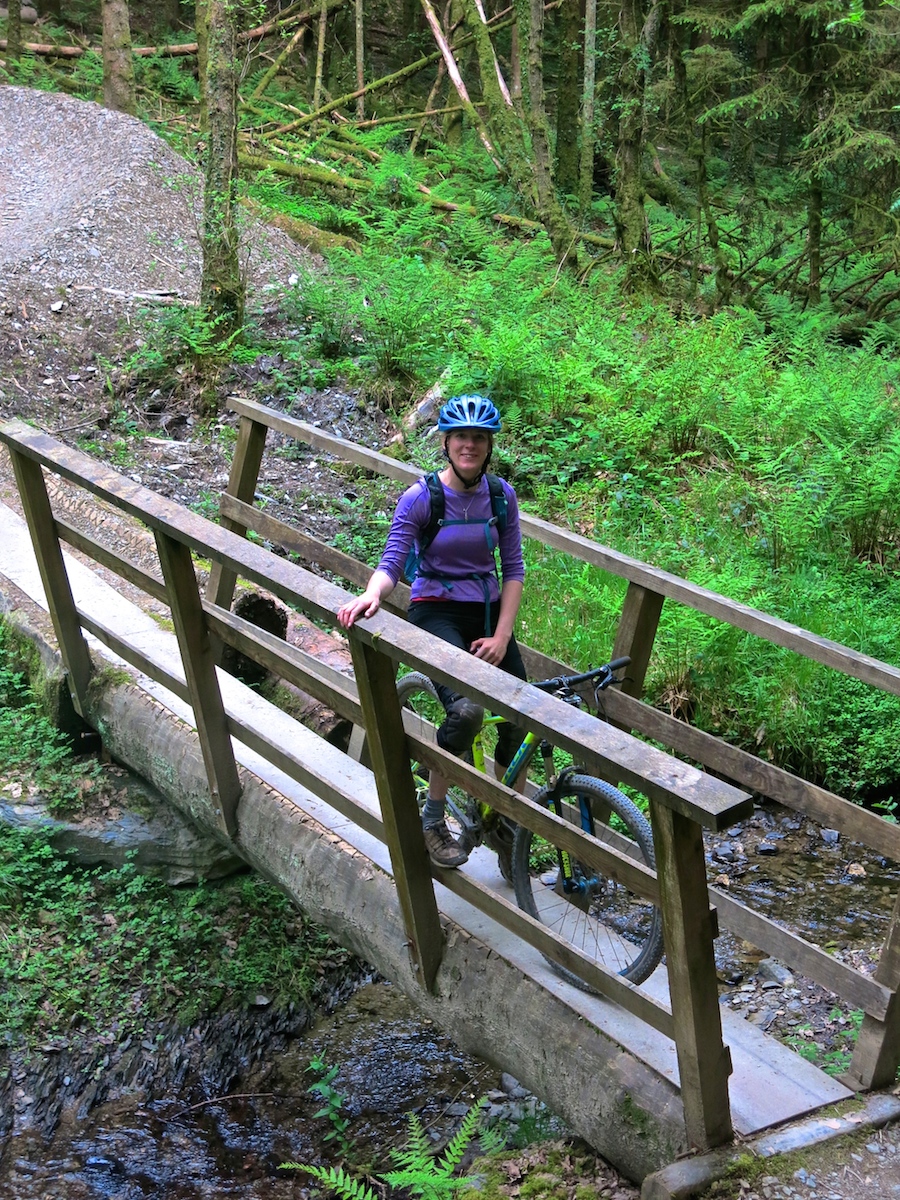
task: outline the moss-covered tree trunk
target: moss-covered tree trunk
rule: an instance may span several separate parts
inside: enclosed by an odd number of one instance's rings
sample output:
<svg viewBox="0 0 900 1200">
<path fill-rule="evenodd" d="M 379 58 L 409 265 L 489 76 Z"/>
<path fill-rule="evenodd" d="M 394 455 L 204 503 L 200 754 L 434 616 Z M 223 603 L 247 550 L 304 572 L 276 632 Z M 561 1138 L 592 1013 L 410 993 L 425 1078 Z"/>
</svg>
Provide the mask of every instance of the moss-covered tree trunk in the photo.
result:
<svg viewBox="0 0 900 1200">
<path fill-rule="evenodd" d="M 559 64 L 557 84 L 556 127 L 556 183 L 563 194 L 576 195 L 579 175 L 578 130 L 579 121 L 582 32 L 580 17 L 581 0 L 563 0 L 558 16 Z"/>
<path fill-rule="evenodd" d="M 208 318 L 214 323 L 218 339 L 234 336 L 244 324 L 245 286 L 241 268 L 236 220 L 237 146 L 237 93 L 236 38 L 232 7 L 228 0 L 208 0 L 209 18 L 209 56 L 206 77 L 209 112 L 202 239 L 203 261 L 201 289 L 201 304 Z"/>
<path fill-rule="evenodd" d="M 103 97 L 105 107 L 113 110 L 132 114 L 136 113 L 135 80 L 128 5 L 127 0 L 102 0 Z"/>
<path fill-rule="evenodd" d="M 544 8 L 542 0 L 517 0 L 516 9 L 519 31 L 526 43 L 526 62 L 527 98 L 523 98 L 524 111 L 530 138 L 532 170 L 537 201 L 537 214 L 548 234 L 555 254 L 560 264 L 568 259 L 575 262 L 580 252 L 580 245 L 556 193 L 548 123 L 544 99 L 543 42 Z"/>
<path fill-rule="evenodd" d="M 8 0 L 7 9 L 7 58 L 10 63 L 17 63 L 21 56 L 22 47 L 21 0 Z"/>
<path fill-rule="evenodd" d="M 581 133 L 578 189 L 579 207 L 582 215 L 587 214 L 593 194 L 593 175 L 595 148 L 595 115 L 597 4 L 596 0 L 585 0 L 583 66 L 581 112 Z"/>
<path fill-rule="evenodd" d="M 363 0 L 355 0 L 355 42 L 356 64 L 356 81 L 357 89 L 361 90 L 365 84 L 364 57 L 364 17 Z M 360 95 L 357 99 L 357 117 L 361 122 L 365 117 L 365 103 L 364 96 Z"/>
<path fill-rule="evenodd" d="M 650 35 L 654 32 L 651 22 L 659 0 L 654 3 L 650 16 L 644 21 L 641 0 L 623 0 L 619 16 L 620 54 L 619 88 L 620 110 L 615 179 L 616 210 L 615 219 L 618 241 L 627 272 L 626 283 L 633 288 L 650 281 L 654 276 L 649 231 L 645 207 L 645 192 L 642 174 L 645 143 L 645 97 Z"/>
<path fill-rule="evenodd" d="M 198 122 L 200 133 L 205 134 L 208 130 L 208 93 L 207 84 L 209 33 L 209 0 L 196 0 L 195 7 L 195 29 L 197 41 L 197 63 L 199 99 Z"/>
</svg>

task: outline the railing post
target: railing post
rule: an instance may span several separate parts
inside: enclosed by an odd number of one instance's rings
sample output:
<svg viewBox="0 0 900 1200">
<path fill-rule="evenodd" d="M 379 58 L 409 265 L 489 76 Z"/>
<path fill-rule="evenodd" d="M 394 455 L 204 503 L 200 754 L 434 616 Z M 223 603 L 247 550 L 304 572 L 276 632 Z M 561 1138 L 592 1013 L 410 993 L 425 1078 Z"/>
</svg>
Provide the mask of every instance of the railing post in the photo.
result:
<svg viewBox="0 0 900 1200">
<path fill-rule="evenodd" d="M 632 659 L 620 690 L 640 699 L 664 600 L 663 595 L 631 582 L 628 586 L 617 629 L 611 659 L 627 655 Z"/>
<path fill-rule="evenodd" d="M 41 466 L 10 447 L 10 454 L 49 609 L 66 671 L 74 706 L 80 715 L 86 718 L 87 689 L 92 672 L 90 656 L 81 628 L 58 536 Z"/>
<path fill-rule="evenodd" d="M 227 487 L 227 493 L 239 500 L 251 505 L 255 494 L 268 427 L 242 415 Z M 207 586 L 206 597 L 210 602 L 227 609 L 231 607 L 237 576 L 233 570 L 224 567 L 218 562 L 213 562 Z M 223 516 L 219 520 L 223 527 L 246 537 L 247 528 L 237 520 Z"/>
<path fill-rule="evenodd" d="M 664 805 L 654 801 L 652 819 L 670 995 L 686 1131 L 690 1143 L 702 1151 L 729 1141 L 733 1134 L 727 1083 L 732 1069 L 730 1052 L 723 1042 L 713 947 L 717 934 L 715 913 L 709 906 L 701 826 Z"/>
<path fill-rule="evenodd" d="M 442 956 L 444 940 L 424 840 L 395 680 L 395 671 L 391 658 L 367 645 L 351 633 L 349 640 L 358 690 L 368 737 L 367 743 L 381 808 L 387 844 L 408 939 L 411 961 L 419 982 L 427 991 L 432 991 Z"/>
<path fill-rule="evenodd" d="M 845 1085 L 858 1091 L 886 1087 L 894 1083 L 900 1059 L 900 1003 L 897 992 L 900 981 L 900 893 L 894 905 L 890 927 L 874 975 L 875 981 L 884 984 L 893 991 L 884 1020 L 878 1020 L 868 1015 L 864 1016 L 848 1070 L 840 1078 Z"/>
<path fill-rule="evenodd" d="M 237 807 L 241 788 L 214 662 L 212 648 L 189 549 L 180 542 L 157 530 L 155 537 L 200 742 L 215 815 L 220 828 L 231 838 L 237 831 Z"/>
</svg>

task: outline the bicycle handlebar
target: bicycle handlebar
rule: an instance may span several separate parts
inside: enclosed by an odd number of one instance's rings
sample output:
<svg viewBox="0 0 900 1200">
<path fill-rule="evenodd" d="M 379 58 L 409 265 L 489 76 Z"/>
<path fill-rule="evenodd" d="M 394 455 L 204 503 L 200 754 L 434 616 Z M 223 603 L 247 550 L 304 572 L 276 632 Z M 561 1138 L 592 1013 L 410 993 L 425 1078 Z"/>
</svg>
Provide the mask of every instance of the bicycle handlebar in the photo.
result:
<svg viewBox="0 0 900 1200">
<path fill-rule="evenodd" d="M 579 684 L 600 679 L 599 688 L 607 687 L 613 681 L 612 677 L 614 672 L 630 664 L 631 660 L 629 656 L 623 656 L 608 663 L 584 673 L 571 676 L 561 676 L 537 682 L 532 685 L 542 690 L 553 691 L 561 689 L 570 689 Z"/>
</svg>

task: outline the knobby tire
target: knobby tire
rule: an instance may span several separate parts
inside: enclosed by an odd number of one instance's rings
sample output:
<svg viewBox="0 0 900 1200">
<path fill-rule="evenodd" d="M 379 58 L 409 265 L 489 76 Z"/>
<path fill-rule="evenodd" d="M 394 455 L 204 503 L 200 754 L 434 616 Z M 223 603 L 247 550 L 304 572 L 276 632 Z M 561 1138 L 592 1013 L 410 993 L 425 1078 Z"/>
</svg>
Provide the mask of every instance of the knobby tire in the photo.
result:
<svg viewBox="0 0 900 1200">
<path fill-rule="evenodd" d="M 585 893 L 576 901 L 562 893 L 560 878 L 552 879 L 559 866 L 557 849 L 524 826 L 519 826 L 514 842 L 512 860 L 513 882 L 518 906 L 603 966 L 638 984 L 651 975 L 663 955 L 662 917 L 655 905 L 590 867 L 573 860 L 575 876 L 585 884 Z M 590 811 L 589 834 L 629 851 L 625 836 L 637 847 L 641 859 L 651 868 L 656 867 L 650 824 L 625 794 L 600 779 L 573 773 L 560 788 L 561 801 L 575 806 L 571 817 L 581 825 L 579 797 L 585 797 Z M 595 992 L 585 981 L 548 957 L 547 961 L 560 976 L 585 991 Z M 550 789 L 541 788 L 532 801 L 550 809 Z M 609 813 L 616 814 L 628 832 L 624 835 L 609 828 Z M 533 874 L 532 854 L 543 860 L 543 873 Z"/>
</svg>

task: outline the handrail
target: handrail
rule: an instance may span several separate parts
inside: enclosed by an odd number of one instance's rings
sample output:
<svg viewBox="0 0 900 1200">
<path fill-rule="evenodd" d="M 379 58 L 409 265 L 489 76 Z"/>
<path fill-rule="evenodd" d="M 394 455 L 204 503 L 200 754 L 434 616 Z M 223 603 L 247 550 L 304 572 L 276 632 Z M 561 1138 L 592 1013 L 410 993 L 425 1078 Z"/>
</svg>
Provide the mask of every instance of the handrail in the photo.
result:
<svg viewBox="0 0 900 1200">
<path fill-rule="evenodd" d="M 528 726 L 585 762 L 586 767 L 605 777 L 615 777 L 643 789 L 650 796 L 710 829 L 721 829 L 750 812 L 748 795 L 605 724 L 443 642 L 436 648 L 432 637 L 384 611 L 357 626 L 357 636 L 367 644 L 389 646 L 397 658 L 453 686 L 464 676 L 472 698 L 512 721 L 523 719 Z M 336 626 L 336 612 L 347 596 L 342 589 L 284 560 L 96 463 L 85 455 L 18 421 L 0 427 L 0 439 L 33 461 L 82 486 L 198 554 L 219 562 L 289 602 L 309 608 L 317 616 Z"/>
<path fill-rule="evenodd" d="M 523 534 L 648 590 L 652 591 L 741 629 L 891 693 L 900 696 L 900 669 L 713 591 L 635 559 L 521 511 L 520 523 Z M 349 462 L 409 484 L 426 473 L 422 469 L 359 446 L 258 403 L 230 397 L 227 404 L 236 413 Z"/>
<path fill-rule="evenodd" d="M 704 764 L 716 773 L 788 805 L 900 859 L 900 831 L 827 791 L 639 702 L 664 600 L 681 603 L 887 692 L 900 695 L 900 669 L 624 555 L 521 512 L 522 533 L 629 581 L 612 653 L 631 658 L 630 672 L 621 689 L 609 697 L 609 718 Z M 420 469 L 359 447 L 258 404 L 234 398 L 230 407 L 241 416 L 241 428 L 227 494 L 223 499 L 223 521 L 239 533 L 270 519 L 225 514 L 228 503 L 252 500 L 268 427 L 373 471 L 410 483 L 425 473 Z M 900 901 L 898 897 L 874 981 L 860 982 L 856 972 L 843 992 L 866 1011 L 847 1081 L 856 1089 L 890 1083 L 900 1059 L 900 1006 L 893 1001 L 900 984 Z M 833 976 L 847 982 L 841 971 L 822 970 L 822 952 L 777 939 L 782 950 L 789 949 L 803 967 L 815 966 L 814 977 Z M 722 895 L 715 900 L 737 928 L 752 926 L 757 916 Z M 669 818 L 653 821 L 655 841 L 669 852 L 677 832 Z M 214 594 L 220 603 L 229 603 L 234 580 L 221 581 Z M 357 564 L 339 569 L 348 578 L 361 583 L 365 571 Z M 527 661 L 545 658 L 523 646 Z M 691 881 L 683 876 L 681 887 L 689 891 Z"/>
</svg>

